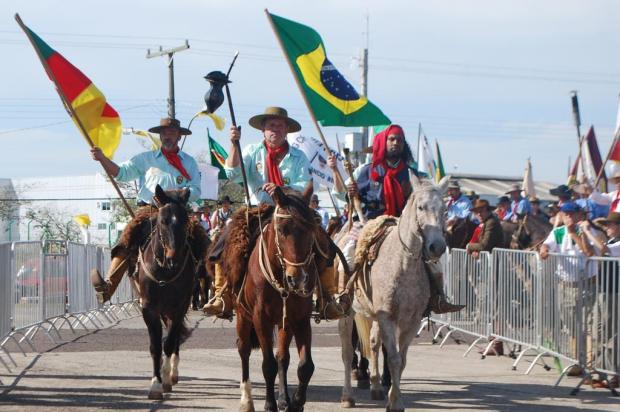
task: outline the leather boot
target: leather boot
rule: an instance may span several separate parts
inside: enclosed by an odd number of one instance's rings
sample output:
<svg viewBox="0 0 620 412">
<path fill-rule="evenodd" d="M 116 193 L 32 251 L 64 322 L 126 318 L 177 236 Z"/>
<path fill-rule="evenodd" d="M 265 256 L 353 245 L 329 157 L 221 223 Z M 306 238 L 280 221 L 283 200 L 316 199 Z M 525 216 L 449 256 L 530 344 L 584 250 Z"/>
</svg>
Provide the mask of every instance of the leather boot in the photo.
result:
<svg viewBox="0 0 620 412">
<path fill-rule="evenodd" d="M 109 301 L 117 288 L 129 265 L 129 257 L 117 256 L 112 258 L 108 271 L 106 280 L 104 280 L 97 269 L 93 269 L 90 274 L 91 280 L 97 294 L 97 299 L 100 304 L 104 304 L 105 302 Z"/>
<path fill-rule="evenodd" d="M 232 297 L 229 289 L 226 284 L 226 280 L 222 272 L 220 263 L 215 263 L 214 295 L 212 299 L 204 305 L 203 312 L 208 316 L 214 316 L 225 319 L 230 319 L 233 313 L 232 302 Z"/>
<path fill-rule="evenodd" d="M 440 269 L 439 264 L 435 263 L 430 263 L 425 265 L 430 282 L 431 296 L 429 302 L 429 309 L 436 314 L 440 314 L 453 312 L 457 312 L 463 309 L 466 305 L 457 305 L 450 303 L 444 293 L 443 274 Z"/>
<path fill-rule="evenodd" d="M 329 266 L 320 274 L 321 289 L 322 295 L 320 298 L 321 305 L 319 311 L 321 318 L 328 320 L 334 320 L 342 318 L 346 315 L 344 308 L 335 300 L 334 296 L 337 295 L 337 287 L 334 268 L 333 266 Z"/>
</svg>

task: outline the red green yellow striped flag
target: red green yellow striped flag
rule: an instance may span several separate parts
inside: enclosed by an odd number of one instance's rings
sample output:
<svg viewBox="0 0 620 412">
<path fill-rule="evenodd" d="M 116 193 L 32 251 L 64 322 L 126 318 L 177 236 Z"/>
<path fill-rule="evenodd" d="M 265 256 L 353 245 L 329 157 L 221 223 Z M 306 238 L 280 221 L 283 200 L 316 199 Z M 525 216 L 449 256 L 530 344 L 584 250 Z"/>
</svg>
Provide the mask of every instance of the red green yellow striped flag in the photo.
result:
<svg viewBox="0 0 620 412">
<path fill-rule="evenodd" d="M 16 19 L 28 37 L 36 51 L 49 77 L 56 85 L 57 90 L 78 129 L 91 141 L 93 145 L 99 147 L 108 158 L 112 158 L 120 142 L 122 130 L 120 118 L 118 114 L 106 101 L 105 97 L 93 83 L 90 79 L 46 43 L 36 34 L 21 22 L 16 14 Z"/>
</svg>

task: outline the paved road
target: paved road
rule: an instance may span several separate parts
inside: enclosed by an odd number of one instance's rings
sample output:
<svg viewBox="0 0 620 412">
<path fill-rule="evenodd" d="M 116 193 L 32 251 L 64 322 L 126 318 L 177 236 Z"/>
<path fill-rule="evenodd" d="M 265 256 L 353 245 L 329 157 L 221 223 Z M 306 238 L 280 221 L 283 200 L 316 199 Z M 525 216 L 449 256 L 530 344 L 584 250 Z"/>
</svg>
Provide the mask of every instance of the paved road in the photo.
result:
<svg viewBox="0 0 620 412">
<path fill-rule="evenodd" d="M 163 402 L 146 400 L 150 380 L 151 364 L 146 330 L 140 318 L 129 319 L 97 332 L 72 334 L 67 331 L 63 332 L 64 342 L 55 346 L 42 333 L 36 337 L 36 347 L 43 352 L 14 355 L 19 367 L 10 375 L 0 367 L 0 411 L 75 411 L 104 409 L 121 410 L 214 410 L 233 411 L 238 409 L 240 368 L 236 350 L 234 324 L 220 321 L 214 323 L 196 313 L 190 313 L 189 323 L 196 329 L 181 351 L 180 382 Z M 620 399 L 612 397 L 606 390 L 586 388 L 575 397 L 568 393 L 577 382 L 575 378 L 566 378 L 559 388 L 552 388 L 558 372 L 535 368 L 530 376 L 523 375 L 528 359 L 515 372 L 511 370 L 512 359 L 506 357 L 481 359 L 473 354 L 463 359 L 464 345 L 449 344 L 442 348 L 430 344 L 426 335 L 416 340 L 410 351 L 408 364 L 403 377 L 403 389 L 407 408 L 419 410 L 500 410 L 547 411 L 551 410 L 620 411 Z M 314 328 L 313 353 L 316 368 L 308 394 L 307 411 L 338 411 L 342 380 L 342 366 L 335 323 L 322 323 Z M 250 360 L 256 410 L 262 410 L 265 395 L 260 366 L 261 354 L 255 351 Z M 384 402 L 369 400 L 368 391 L 356 389 L 357 411 L 384 411 Z M 291 369 L 296 368 L 296 358 L 292 355 Z M 288 375 L 295 381 L 295 372 Z"/>
</svg>

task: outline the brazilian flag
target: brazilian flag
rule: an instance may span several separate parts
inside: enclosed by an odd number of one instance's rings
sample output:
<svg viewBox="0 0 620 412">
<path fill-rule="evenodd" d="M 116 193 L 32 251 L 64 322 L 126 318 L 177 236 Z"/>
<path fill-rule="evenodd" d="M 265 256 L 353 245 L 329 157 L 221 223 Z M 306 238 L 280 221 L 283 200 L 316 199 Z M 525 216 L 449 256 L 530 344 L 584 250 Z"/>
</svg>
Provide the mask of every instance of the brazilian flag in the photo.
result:
<svg viewBox="0 0 620 412">
<path fill-rule="evenodd" d="M 267 12 L 273 26 L 274 30 L 281 43 L 284 52 L 318 121 L 324 126 L 336 126 L 355 127 L 391 124 L 390 120 L 373 104 L 365 97 L 358 94 L 351 84 L 347 81 L 327 58 L 325 47 L 319 34 L 312 28 Z"/>
</svg>

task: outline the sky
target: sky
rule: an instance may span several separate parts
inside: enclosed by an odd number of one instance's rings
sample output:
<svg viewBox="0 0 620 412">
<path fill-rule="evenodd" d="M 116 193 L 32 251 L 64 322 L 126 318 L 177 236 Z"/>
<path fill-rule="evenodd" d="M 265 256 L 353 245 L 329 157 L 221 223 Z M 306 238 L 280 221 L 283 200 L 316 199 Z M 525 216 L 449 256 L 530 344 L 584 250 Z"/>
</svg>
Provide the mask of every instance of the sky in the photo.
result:
<svg viewBox="0 0 620 412">
<path fill-rule="evenodd" d="M 419 123 L 430 142 L 439 141 L 446 172 L 522 176 L 527 158 L 532 160 L 534 179 L 559 183 L 566 181 L 568 158 L 577 156 L 577 134 L 571 114 L 570 90 L 578 90 L 583 134 L 593 124 L 604 158 L 613 137 L 620 92 L 620 55 L 616 52 L 620 29 L 615 19 L 620 13 L 620 2 L 597 0 L 514 0 L 374 1 L 358 0 L 276 1 L 208 0 L 144 1 L 4 0 L 0 16 L 0 44 L 5 55 L 0 70 L 0 143 L 4 149 L 0 169 L 0 178 L 94 174 L 102 169 L 90 158 L 87 145 L 64 110 L 32 47 L 13 19 L 16 11 L 30 28 L 89 77 L 119 113 L 124 126 L 147 130 L 167 114 L 168 73 L 165 58 L 146 59 L 147 49 L 176 47 L 188 40 L 191 48 L 175 55 L 176 112 L 183 125 L 204 105 L 203 97 L 209 86 L 202 76 L 213 70 L 226 70 L 236 50 L 240 53 L 231 76 L 231 91 L 237 120 L 242 126 L 242 144 L 260 141 L 260 132 L 248 126 L 247 120 L 268 106 L 284 106 L 302 125 L 302 134 L 318 136 L 263 10 L 309 25 L 321 34 L 330 60 L 357 89 L 361 80 L 359 57 L 364 46 L 369 48 L 368 97 L 395 123 L 402 125 L 415 154 Z M 206 129 L 228 149 L 227 132 L 217 132 L 208 118 L 198 118 L 192 126 L 194 134 L 186 139 L 185 149 L 194 156 L 207 149 Z M 114 159 L 120 162 L 144 150 L 136 136 L 124 136 Z M 328 127 L 323 129 L 329 143 L 335 145 L 335 136 L 358 130 Z M 229 117 L 225 104 L 218 114 Z"/>
</svg>

